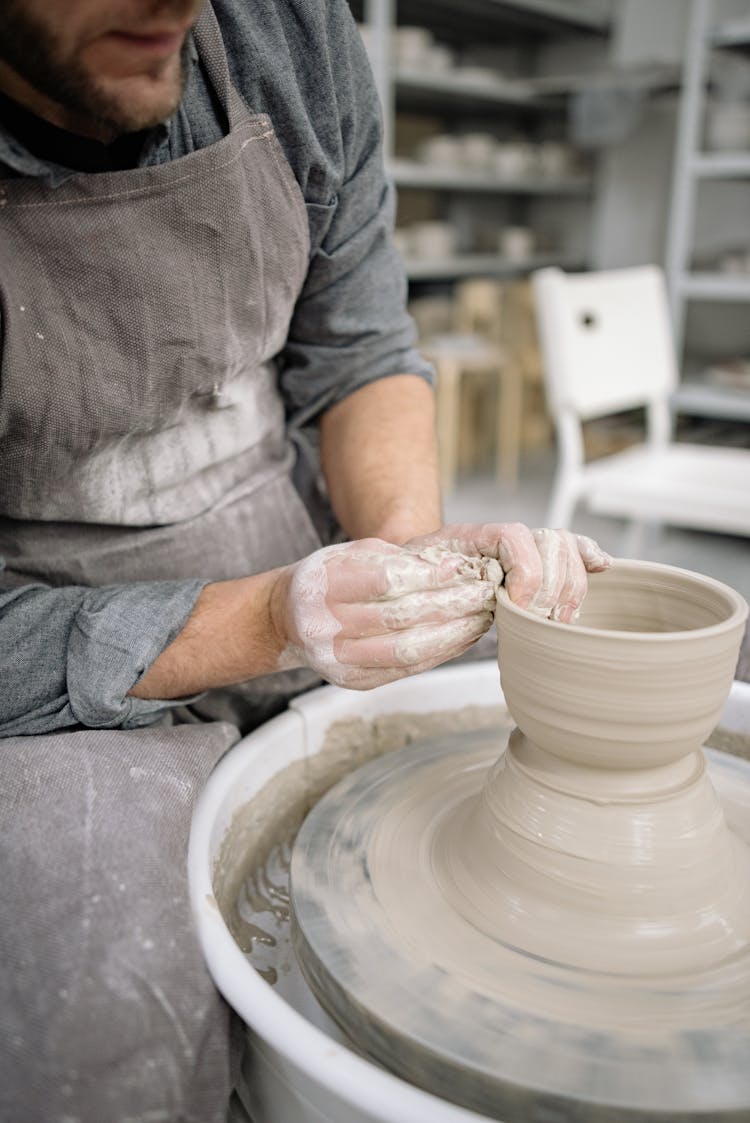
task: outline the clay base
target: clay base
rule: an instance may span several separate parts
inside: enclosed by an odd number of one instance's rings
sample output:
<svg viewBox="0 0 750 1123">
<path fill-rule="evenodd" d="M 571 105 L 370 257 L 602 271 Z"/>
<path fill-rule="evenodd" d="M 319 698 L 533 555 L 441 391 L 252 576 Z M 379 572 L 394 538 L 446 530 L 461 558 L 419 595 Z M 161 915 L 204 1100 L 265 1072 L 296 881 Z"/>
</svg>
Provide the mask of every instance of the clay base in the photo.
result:
<svg viewBox="0 0 750 1123">
<path fill-rule="evenodd" d="M 661 1123 L 689 1120 L 745 1120 L 750 1117 L 750 957 L 747 901 L 737 891 L 707 893 L 733 931 L 719 920 L 701 928 L 707 897 L 690 899 L 698 930 L 681 942 L 673 937 L 684 928 L 666 906 L 660 924 L 650 905 L 638 912 L 638 878 L 619 898 L 626 903 L 613 918 L 611 899 L 581 905 L 577 940 L 572 937 L 569 886 L 556 888 L 557 876 L 539 870 L 540 885 L 527 875 L 524 893 L 512 892 L 519 862 L 528 868 L 543 839 L 530 827 L 530 851 L 487 842 L 481 853 L 496 855 L 481 868 L 487 908 L 483 916 L 471 915 L 483 893 L 468 892 L 471 909 L 459 903 L 456 886 L 466 884 L 461 857 L 463 844 L 476 847 L 483 832 L 495 830 L 503 815 L 479 813 L 477 799 L 489 772 L 497 766 L 498 746 L 491 734 L 482 733 L 430 743 L 371 763 L 346 778 L 313 809 L 298 837 L 291 864 L 295 946 L 303 971 L 322 1004 L 366 1053 L 419 1086 L 506 1123 L 554 1119 L 556 1123 L 658 1117 Z M 718 753 L 709 753 L 708 769 L 733 835 L 711 828 L 705 802 L 714 798 L 699 761 L 679 762 L 680 776 L 665 777 L 665 789 L 697 790 L 698 816 L 741 881 L 750 835 L 750 765 Z M 613 829 L 596 855 L 578 856 L 574 864 L 600 858 L 603 871 L 618 846 L 639 842 Z M 520 821 L 544 827 L 556 821 L 557 839 L 565 814 L 531 814 L 527 798 Z M 528 776 L 541 762 L 521 746 L 519 755 Z M 532 930 L 540 942 L 532 950 L 527 947 Z M 642 951 L 650 939 L 655 958 Z"/>
</svg>

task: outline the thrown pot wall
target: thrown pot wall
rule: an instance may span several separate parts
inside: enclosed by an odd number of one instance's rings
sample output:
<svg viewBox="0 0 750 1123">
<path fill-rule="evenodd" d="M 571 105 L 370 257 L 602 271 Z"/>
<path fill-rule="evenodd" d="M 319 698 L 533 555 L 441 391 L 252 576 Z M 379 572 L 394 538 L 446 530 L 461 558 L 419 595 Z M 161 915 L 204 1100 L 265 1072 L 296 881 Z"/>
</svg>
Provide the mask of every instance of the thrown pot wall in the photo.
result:
<svg viewBox="0 0 750 1123">
<path fill-rule="evenodd" d="M 589 591 L 576 624 L 563 624 L 540 618 L 512 604 L 502 589 L 497 608 L 498 653 L 503 691 L 512 716 L 531 742 L 570 762 L 617 769 L 645 768 L 668 764 L 699 748 L 716 724 L 731 686 L 749 606 L 737 592 L 710 578 L 670 566 L 620 559 L 607 571 L 589 576 Z"/>
</svg>

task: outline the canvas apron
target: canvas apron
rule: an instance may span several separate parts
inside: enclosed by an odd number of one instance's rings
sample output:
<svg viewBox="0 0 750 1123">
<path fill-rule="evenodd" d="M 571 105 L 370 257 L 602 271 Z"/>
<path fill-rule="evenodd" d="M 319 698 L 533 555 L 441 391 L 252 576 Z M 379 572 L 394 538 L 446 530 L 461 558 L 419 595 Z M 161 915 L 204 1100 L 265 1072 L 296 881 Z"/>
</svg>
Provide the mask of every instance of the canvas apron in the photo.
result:
<svg viewBox="0 0 750 1123">
<path fill-rule="evenodd" d="M 209 4 L 194 27 L 197 49 L 227 119 L 228 133 L 220 142 L 166 164 L 110 173 L 76 175 L 55 189 L 29 178 L 0 182 L 0 289 L 3 317 L 3 347 L 0 392 L 0 553 L 6 562 L 0 585 L 38 580 L 54 584 L 107 585 L 134 581 L 204 577 L 215 581 L 259 572 L 300 559 L 322 543 L 291 479 L 296 453 L 287 433 L 274 358 L 284 345 L 294 306 L 306 276 L 310 243 L 304 200 L 267 115 L 250 113 L 231 83 L 220 30 Z M 228 718 L 247 728 L 281 707 L 287 694 L 315 681 L 306 671 L 263 679 L 235 691 L 204 696 L 202 716 Z"/>
<path fill-rule="evenodd" d="M 318 547 L 321 542 L 291 480 L 295 454 L 286 432 L 273 358 L 281 350 L 308 265 L 309 241 L 305 202 L 266 115 L 250 113 L 231 85 L 220 30 L 209 5 L 196 26 L 194 39 L 228 126 L 224 140 L 165 165 L 112 173 L 76 175 L 55 189 L 31 179 L 0 181 L 0 307 L 3 319 L 0 430 L 0 586 L 33 582 L 95 585 L 178 578 L 228 579 L 292 562 Z M 0 1074 L 2 1117 L 74 1116 L 83 1122 L 148 1117 L 222 1119 L 229 1091 L 227 1011 L 209 980 L 192 930 L 184 869 L 192 802 L 214 764 L 239 736 L 232 726 L 210 721 L 164 729 L 76 731 L 2 741 L 0 863 L 7 872 L 0 946 L 5 967 L 0 1036 L 15 1043 Z M 307 671 L 291 683 L 276 675 L 231 692 L 208 692 L 195 706 L 201 718 L 226 717 L 246 729 L 284 705 L 287 693 L 313 681 Z"/>
</svg>

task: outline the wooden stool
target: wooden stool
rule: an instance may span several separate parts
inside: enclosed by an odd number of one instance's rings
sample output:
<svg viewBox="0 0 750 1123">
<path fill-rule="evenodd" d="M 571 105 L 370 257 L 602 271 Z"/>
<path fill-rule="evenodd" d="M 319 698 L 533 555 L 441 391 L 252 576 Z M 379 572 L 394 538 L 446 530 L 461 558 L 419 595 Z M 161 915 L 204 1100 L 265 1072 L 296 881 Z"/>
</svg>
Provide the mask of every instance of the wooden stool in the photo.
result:
<svg viewBox="0 0 750 1123">
<path fill-rule="evenodd" d="M 461 443 L 471 444 L 473 437 L 461 420 L 467 413 L 460 407 L 466 392 L 467 375 L 473 380 L 483 376 L 484 385 L 496 396 L 495 447 L 496 477 L 506 486 L 514 486 L 518 477 L 522 396 L 521 371 L 517 364 L 510 362 L 501 341 L 501 329 L 503 289 L 497 281 L 466 281 L 456 287 L 455 332 L 429 338 L 421 343 L 421 350 L 435 367 L 437 375 L 437 430 L 440 460 L 441 486 L 446 494 L 455 487 Z"/>
</svg>

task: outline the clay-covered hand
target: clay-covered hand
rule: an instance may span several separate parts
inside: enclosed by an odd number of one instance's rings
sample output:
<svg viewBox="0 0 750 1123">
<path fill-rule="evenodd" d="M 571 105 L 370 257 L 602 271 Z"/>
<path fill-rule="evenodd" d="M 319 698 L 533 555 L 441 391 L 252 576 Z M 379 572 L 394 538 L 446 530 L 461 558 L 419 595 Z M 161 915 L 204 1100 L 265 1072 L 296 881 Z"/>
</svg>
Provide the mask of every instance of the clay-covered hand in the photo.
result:
<svg viewBox="0 0 750 1123">
<path fill-rule="evenodd" d="M 577 614 L 587 589 L 587 573 L 601 571 L 611 564 L 612 558 L 591 538 L 568 531 L 545 528 L 533 530 L 521 523 L 451 524 L 429 535 L 412 540 L 405 545 L 417 548 L 435 546 L 470 556 L 498 559 L 504 574 L 504 586 L 513 602 L 545 617 L 569 623 Z"/>
<path fill-rule="evenodd" d="M 308 665 L 331 683 L 355 689 L 367 689 L 426 670 L 460 654 L 485 632 L 491 624 L 500 572 L 495 563 L 458 556 L 439 548 L 420 552 L 373 538 L 322 548 L 280 574 L 275 626 L 286 642 L 279 661 L 279 670 Z"/>
</svg>

